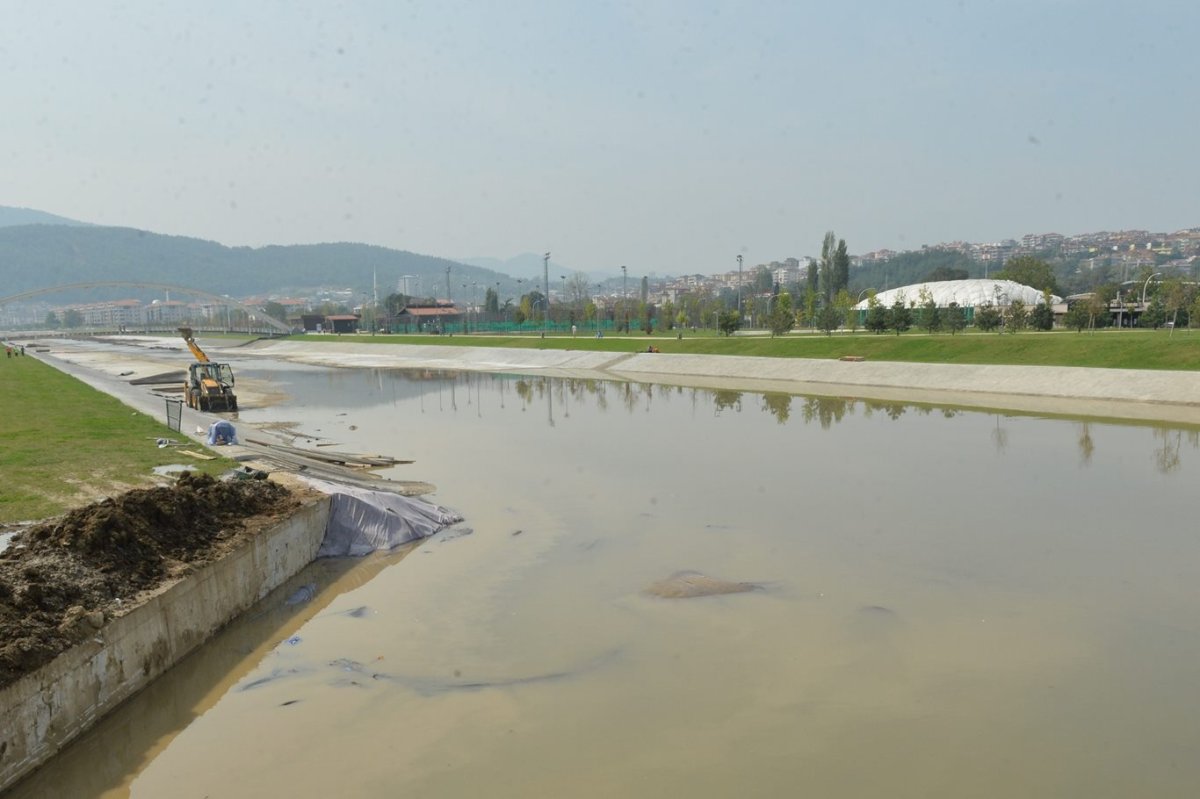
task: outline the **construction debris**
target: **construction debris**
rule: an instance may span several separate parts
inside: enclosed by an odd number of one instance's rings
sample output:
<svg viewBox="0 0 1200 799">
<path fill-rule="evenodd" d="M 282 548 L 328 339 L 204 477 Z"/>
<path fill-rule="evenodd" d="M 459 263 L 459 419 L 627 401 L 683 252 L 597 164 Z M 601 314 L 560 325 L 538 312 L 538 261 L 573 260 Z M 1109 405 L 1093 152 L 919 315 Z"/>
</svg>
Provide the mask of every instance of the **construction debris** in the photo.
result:
<svg viewBox="0 0 1200 799">
<path fill-rule="evenodd" d="M 274 450 L 283 453 L 330 464 L 368 469 L 413 463 L 413 460 L 400 460 L 389 456 L 375 455 L 364 455 L 328 450 L 320 450 L 306 449 L 279 444 L 275 444 L 259 439 L 246 438 L 247 442 Z"/>
</svg>

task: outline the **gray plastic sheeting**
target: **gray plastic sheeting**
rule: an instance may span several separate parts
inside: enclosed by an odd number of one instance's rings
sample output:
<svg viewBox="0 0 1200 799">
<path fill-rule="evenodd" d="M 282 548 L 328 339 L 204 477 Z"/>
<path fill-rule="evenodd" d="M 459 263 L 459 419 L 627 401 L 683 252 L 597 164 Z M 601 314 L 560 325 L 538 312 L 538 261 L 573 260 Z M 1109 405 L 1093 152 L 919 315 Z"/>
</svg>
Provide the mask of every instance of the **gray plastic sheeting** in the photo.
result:
<svg viewBox="0 0 1200 799">
<path fill-rule="evenodd" d="M 307 479 L 315 488 L 331 495 L 330 514 L 324 538 L 316 557 L 362 556 L 380 550 L 390 550 L 409 542 L 426 538 L 447 527 L 464 519 L 460 514 L 429 502 L 388 492 L 370 490 L 322 481 Z"/>
</svg>

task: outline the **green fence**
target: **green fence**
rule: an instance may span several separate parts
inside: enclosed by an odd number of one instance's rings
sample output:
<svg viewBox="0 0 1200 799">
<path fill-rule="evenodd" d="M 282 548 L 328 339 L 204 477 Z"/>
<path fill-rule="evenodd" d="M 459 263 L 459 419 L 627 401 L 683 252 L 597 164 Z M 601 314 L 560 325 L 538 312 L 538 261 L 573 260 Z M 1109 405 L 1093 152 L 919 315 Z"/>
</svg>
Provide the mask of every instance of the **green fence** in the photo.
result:
<svg viewBox="0 0 1200 799">
<path fill-rule="evenodd" d="M 519 324 L 507 321 L 481 321 L 447 322 L 439 325 L 434 323 L 423 325 L 419 330 L 417 325 L 393 325 L 389 332 L 400 334 L 425 333 L 450 335 L 467 333 L 474 334 L 518 335 L 538 336 L 544 333 L 548 335 L 558 335 L 595 336 L 599 332 L 607 335 L 621 330 L 617 323 L 610 320 L 602 320 L 597 328 L 597 322 L 576 323 L 548 321 L 527 321 Z M 640 332 L 640 327 L 631 320 L 630 332 Z"/>
</svg>

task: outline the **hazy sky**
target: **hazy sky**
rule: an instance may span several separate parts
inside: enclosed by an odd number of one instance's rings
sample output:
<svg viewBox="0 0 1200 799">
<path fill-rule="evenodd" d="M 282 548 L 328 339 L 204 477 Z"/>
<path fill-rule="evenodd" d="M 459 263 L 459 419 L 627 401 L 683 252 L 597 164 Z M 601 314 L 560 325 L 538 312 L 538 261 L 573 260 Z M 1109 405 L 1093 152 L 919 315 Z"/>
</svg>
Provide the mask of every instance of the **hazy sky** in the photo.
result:
<svg viewBox="0 0 1200 799">
<path fill-rule="evenodd" d="M 827 228 L 846 238 L 852 254 L 953 240 L 990 241 L 1035 232 L 1073 233 L 1122 227 L 1167 230 L 1200 225 L 1200 5 L 1193 1 L 997 0 L 843 2 L 524 2 L 38 2 L 3 1 L 0 205 L 30 207 L 88 221 L 250 245 L 355 240 L 450 258 L 552 251 L 554 261 L 578 269 L 669 273 L 722 271 L 742 252 L 748 264 L 816 253 Z"/>
</svg>

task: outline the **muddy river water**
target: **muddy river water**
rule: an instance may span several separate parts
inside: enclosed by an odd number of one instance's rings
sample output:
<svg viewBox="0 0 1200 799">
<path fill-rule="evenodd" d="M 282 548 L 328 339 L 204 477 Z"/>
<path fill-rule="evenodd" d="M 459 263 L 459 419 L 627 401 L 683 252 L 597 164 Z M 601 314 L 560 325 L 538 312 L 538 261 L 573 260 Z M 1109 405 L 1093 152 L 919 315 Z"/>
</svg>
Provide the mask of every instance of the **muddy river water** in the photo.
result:
<svg viewBox="0 0 1200 799">
<path fill-rule="evenodd" d="M 320 561 L 101 725 L 14 795 L 189 797 L 314 796 L 1064 797 L 1193 796 L 1200 781 L 1200 558 L 1194 489 L 1200 458 L 1195 430 L 1020 416 L 849 400 L 531 377 L 246 364 L 240 373 L 266 381 L 288 400 L 242 414 L 242 423 L 292 423 L 300 446 L 326 445 L 417 460 L 389 474 L 436 484 L 433 500 L 462 512 L 466 523 L 406 551 L 350 562 Z M 681 570 L 762 585 L 759 591 L 686 599 L 649 597 L 646 587 Z"/>
</svg>

